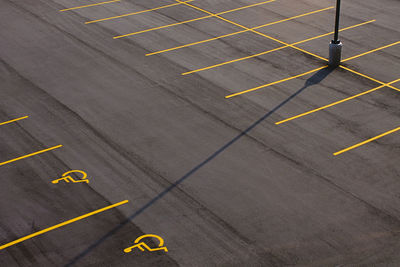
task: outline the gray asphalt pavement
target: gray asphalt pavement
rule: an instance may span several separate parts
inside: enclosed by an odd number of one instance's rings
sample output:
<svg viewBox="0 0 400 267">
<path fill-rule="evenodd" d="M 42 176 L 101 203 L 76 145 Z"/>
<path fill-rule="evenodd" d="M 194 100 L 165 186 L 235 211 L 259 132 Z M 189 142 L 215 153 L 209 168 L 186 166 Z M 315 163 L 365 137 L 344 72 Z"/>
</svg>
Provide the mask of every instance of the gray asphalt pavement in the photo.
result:
<svg viewBox="0 0 400 267">
<path fill-rule="evenodd" d="M 400 266 L 400 132 L 392 130 L 400 127 L 400 81 L 320 111 L 277 125 L 279 121 L 367 91 L 400 78 L 400 0 L 342 0 L 341 28 L 352 27 L 339 33 L 343 45 L 343 66 L 334 70 L 325 68 L 331 34 L 320 37 L 333 29 L 335 0 L 277 0 L 215 16 L 213 14 L 264 2 L 252 0 L 198 0 L 182 3 L 166 0 L 125 0 L 109 3 L 92 0 L 0 0 L 0 123 L 27 116 L 28 118 L 0 125 L 0 266 Z M 137 248 L 126 254 L 123 249 L 136 245 L 135 240 L 146 233 L 162 237 L 168 250 L 142 251 Z M 86 172 L 89 183 L 51 182 L 72 169 Z M 119 38 L 123 35 L 209 15 L 208 18 Z M 385 133 L 389 134 L 336 156 L 337 152 Z M 86 23 L 92 21 L 164 6 L 173 6 L 133 15 Z M 218 39 L 152 55 L 147 54 L 217 37 Z M 157 239 L 148 237 L 144 242 L 151 248 L 158 248 Z M 319 36 L 296 47 L 278 47 Z M 236 62 L 228 62 L 273 49 L 277 50 Z M 263 85 L 268 86 L 229 98 L 225 97 Z M 221 63 L 222 65 L 185 75 L 181 74 Z M 255 31 L 248 28 L 279 21 Z M 222 38 L 218 37 L 237 31 L 246 32 Z M 82 178 L 72 173 L 71 178 L 77 181 Z M 59 12 L 64 8 L 85 7 Z"/>
</svg>

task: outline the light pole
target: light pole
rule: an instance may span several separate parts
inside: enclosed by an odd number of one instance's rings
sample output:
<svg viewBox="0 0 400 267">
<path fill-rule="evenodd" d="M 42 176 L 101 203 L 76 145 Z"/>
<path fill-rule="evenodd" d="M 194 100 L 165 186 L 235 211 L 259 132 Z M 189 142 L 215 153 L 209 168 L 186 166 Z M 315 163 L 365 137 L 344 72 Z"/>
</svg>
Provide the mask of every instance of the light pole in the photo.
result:
<svg viewBox="0 0 400 267">
<path fill-rule="evenodd" d="M 333 68 L 335 68 L 339 66 L 341 61 L 341 56 L 342 44 L 339 39 L 339 30 L 340 10 L 341 0 L 337 0 L 336 11 L 335 25 L 334 38 L 331 42 L 329 46 L 329 66 Z"/>
</svg>

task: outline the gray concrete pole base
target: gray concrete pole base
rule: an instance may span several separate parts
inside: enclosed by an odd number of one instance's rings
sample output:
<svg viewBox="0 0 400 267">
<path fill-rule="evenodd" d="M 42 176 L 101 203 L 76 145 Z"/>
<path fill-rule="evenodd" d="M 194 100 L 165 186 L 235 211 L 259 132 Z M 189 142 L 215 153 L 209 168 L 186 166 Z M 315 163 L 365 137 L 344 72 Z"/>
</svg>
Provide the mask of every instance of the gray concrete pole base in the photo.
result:
<svg viewBox="0 0 400 267">
<path fill-rule="evenodd" d="M 341 56 L 342 46 L 343 46 L 341 42 L 340 42 L 337 44 L 336 44 L 332 42 L 329 46 L 329 66 L 333 68 L 335 68 L 339 66 L 341 61 Z"/>
</svg>

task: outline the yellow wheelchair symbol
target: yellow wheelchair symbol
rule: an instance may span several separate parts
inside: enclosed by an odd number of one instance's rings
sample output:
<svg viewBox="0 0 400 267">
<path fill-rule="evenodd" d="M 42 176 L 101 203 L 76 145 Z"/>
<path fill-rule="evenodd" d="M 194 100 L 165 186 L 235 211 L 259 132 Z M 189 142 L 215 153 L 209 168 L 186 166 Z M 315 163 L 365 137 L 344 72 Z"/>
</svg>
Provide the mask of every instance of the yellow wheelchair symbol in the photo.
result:
<svg viewBox="0 0 400 267">
<path fill-rule="evenodd" d="M 142 251 L 148 250 L 146 251 L 153 251 L 164 250 L 165 252 L 169 252 L 168 251 L 167 247 L 164 246 L 164 242 L 163 238 L 159 237 L 159 236 L 151 234 L 147 234 L 137 238 L 134 242 L 137 245 L 124 249 L 124 252 L 127 253 L 131 252 L 134 248 L 138 248 Z M 148 237 L 152 237 L 158 239 L 159 243 L 159 246 L 156 248 L 151 248 L 144 242 L 139 242 L 143 239 Z"/>
<path fill-rule="evenodd" d="M 73 183 L 77 183 L 84 182 L 89 183 L 89 180 L 87 179 L 87 175 L 84 171 L 78 170 L 72 170 L 63 174 L 61 178 L 57 179 L 52 181 L 53 184 L 57 184 L 61 181 L 65 181 L 67 183 L 71 182 Z M 72 177 L 68 175 L 73 173 L 78 173 L 82 174 L 82 177 L 78 180 L 76 180 Z"/>
</svg>

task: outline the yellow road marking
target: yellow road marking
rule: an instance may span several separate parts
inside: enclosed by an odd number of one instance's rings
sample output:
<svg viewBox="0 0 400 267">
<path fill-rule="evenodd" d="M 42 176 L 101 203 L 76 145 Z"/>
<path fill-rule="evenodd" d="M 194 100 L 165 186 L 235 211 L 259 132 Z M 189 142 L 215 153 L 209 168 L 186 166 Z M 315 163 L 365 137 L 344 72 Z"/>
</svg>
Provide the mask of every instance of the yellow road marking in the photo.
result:
<svg viewBox="0 0 400 267">
<path fill-rule="evenodd" d="M 172 4 L 166 5 L 155 8 L 139 11 L 125 14 L 106 18 L 89 21 L 85 22 L 85 24 L 89 24 L 103 21 L 110 20 L 118 18 L 140 14 L 149 12 L 162 9 L 179 5 L 183 5 L 180 3 L 174 3 Z M 187 0 L 189 1 L 184 1 L 186 2 L 190 2 L 195 0 Z"/>
<path fill-rule="evenodd" d="M 286 45 L 303 52 L 323 60 L 328 61 L 327 59 L 319 56 L 315 54 L 290 44 L 288 44 L 282 41 L 267 35 L 246 27 L 237 23 L 233 22 L 229 20 L 214 14 L 214 15 L 216 17 L 220 19 L 242 28 L 247 29 L 250 31 L 280 43 Z M 271 85 L 275 84 L 296 78 L 300 77 L 319 70 L 325 68 L 329 67 L 327 66 L 323 66 L 325 67 L 318 68 L 316 69 L 299 75 L 284 79 L 280 81 L 264 85 L 247 90 L 241 92 L 226 96 L 226 98 L 228 98 L 246 93 L 270 86 Z M 190 4 L 186 3 L 184 4 L 191 7 L 204 12 L 208 14 L 212 14 L 214 13 L 209 12 L 205 10 Z M 348 68 L 344 67 L 341 66 L 341 67 L 364 77 L 368 77 L 369 79 L 376 80 L 372 78 L 358 72 L 352 70 Z M 390 85 L 387 85 L 387 86 L 397 90 L 400 90 Z M 334 154 L 336 155 L 344 152 L 338 152 Z M 175 0 L 178 2 L 183 3 L 179 0 Z M 368 53 L 363 53 L 363 55 L 364 55 Z M 385 84 L 381 82 L 380 82 L 378 83 Z M 355 58 L 354 56 L 352 59 Z"/>
<path fill-rule="evenodd" d="M 164 250 L 165 252 L 169 252 L 168 251 L 167 247 L 164 246 L 164 239 L 157 235 L 151 234 L 145 234 L 147 235 L 143 235 L 137 238 L 134 242 L 136 245 L 124 249 L 124 252 L 127 253 L 131 252 L 134 248 L 137 248 L 142 251 L 145 251 L 145 249 L 149 251 L 153 251 Z M 142 239 L 149 238 L 149 237 L 157 239 L 159 244 L 158 243 L 158 248 L 151 248 L 144 242 L 140 242 Z"/>
<path fill-rule="evenodd" d="M 304 73 L 294 76 L 287 78 L 274 82 L 263 85 L 253 88 L 243 91 L 226 96 L 225 97 L 225 98 L 229 98 L 243 94 L 261 89 L 262 88 L 264 88 L 277 84 L 287 81 L 304 76 L 328 67 L 328 65 L 322 67 L 320 67 Z"/>
<path fill-rule="evenodd" d="M 24 117 L 17 118 L 15 119 L 0 123 L 0 126 L 3 125 L 7 124 L 21 120 L 28 118 L 28 116 L 24 116 Z"/>
<path fill-rule="evenodd" d="M 285 45 L 280 47 L 266 51 L 255 54 L 248 56 L 232 60 L 209 66 L 202 68 L 182 73 L 182 75 L 186 75 L 202 71 L 211 69 L 225 65 L 256 57 L 263 55 L 280 50 L 286 48 L 290 47 L 289 45 Z M 307 42 L 316 39 L 327 36 L 334 33 L 335 32 L 332 32 L 328 33 L 317 36 L 300 41 L 291 44 L 291 45 L 295 45 Z M 340 32 L 347 30 L 364 25 L 370 23 L 374 22 L 376 20 L 372 20 L 366 22 L 355 25 L 341 29 Z"/>
<path fill-rule="evenodd" d="M 161 29 L 171 27 L 196 21 L 205 19 L 207 18 L 216 17 L 220 15 L 244 9 L 260 5 L 276 1 L 274 0 L 270 0 L 263 2 L 249 5 L 230 10 L 229 10 L 215 14 L 210 13 L 208 16 L 204 16 L 202 17 L 184 21 L 166 25 L 158 27 L 148 29 L 136 32 L 126 34 L 118 36 L 112 37 L 115 39 L 139 34 L 152 31 Z M 178 3 L 186 5 L 190 5 L 187 2 L 177 1 Z"/>
<path fill-rule="evenodd" d="M 334 156 L 336 156 L 348 151 L 354 149 L 371 142 L 376 140 L 393 133 L 399 131 L 400 131 L 400 127 L 394 129 L 377 136 L 372 138 L 365 141 L 352 146 L 337 152 L 333 153 Z"/>
<path fill-rule="evenodd" d="M 117 2 L 122 1 L 120 0 L 114 0 L 110 1 L 103 2 L 92 4 L 81 6 L 74 7 L 60 10 L 58 11 L 62 12 L 72 10 L 84 8 L 89 7 L 101 5 Z"/>
<path fill-rule="evenodd" d="M 397 88 L 391 85 L 386 85 L 387 84 L 383 82 L 369 76 L 353 70 L 344 66 L 340 65 L 340 67 L 348 71 L 363 77 L 373 81 L 379 84 L 384 85 L 385 85 L 388 87 L 400 92 L 400 89 Z"/>
<path fill-rule="evenodd" d="M 23 156 L 13 159 L 0 163 L 0 167 L 1 166 L 20 160 L 23 159 L 39 154 L 46 152 L 62 147 L 62 145 L 59 145 L 46 149 L 39 151 Z"/>
<path fill-rule="evenodd" d="M 56 229 L 72 223 L 83 219 L 91 216 L 105 211 L 116 207 L 127 203 L 130 201 L 126 200 L 125 200 L 120 202 L 100 209 L 75 218 L 64 222 L 45 229 L 29 235 L 18 239 L 9 243 L 0 246 L 0 250 L 2 250 L 6 248 L 22 242 L 24 241 L 43 234 Z"/>
<path fill-rule="evenodd" d="M 307 112 L 302 113 L 298 115 L 285 119 L 275 123 L 277 125 L 296 119 L 328 108 L 345 102 L 359 97 L 373 92 L 392 84 L 397 82 L 400 81 L 400 79 L 398 79 L 396 80 L 391 82 L 377 87 L 369 90 L 350 97 L 337 101 L 327 105 L 323 106 L 319 108 L 314 109 Z"/>
<path fill-rule="evenodd" d="M 391 44 L 377 48 L 366 52 L 352 57 L 350 57 L 346 59 L 342 60 L 342 62 L 344 62 L 360 57 L 368 54 L 373 53 L 377 51 L 382 50 L 386 48 L 388 48 L 395 45 L 400 44 L 400 41 L 396 41 L 398 42 L 395 42 Z"/>
<path fill-rule="evenodd" d="M 231 97 L 239 95 L 253 91 L 270 86 L 279 83 L 289 80 L 306 75 L 324 68 L 329 67 L 327 66 L 324 67 L 315 69 L 308 72 L 291 77 L 275 82 L 268 84 L 260 86 L 250 89 L 233 94 L 227 96 L 224 98 L 231 98 Z M 397 88 L 393 86 L 389 83 L 385 83 L 376 79 L 348 68 L 344 66 L 340 65 L 340 67 L 351 72 L 371 80 L 382 85 L 386 86 L 395 90 L 400 91 L 400 89 Z"/>
<path fill-rule="evenodd" d="M 246 27 L 237 23 L 233 22 L 222 17 L 215 13 L 214 16 L 222 20 L 242 28 L 245 29 L 249 29 L 250 31 L 270 39 L 275 41 L 303 52 L 328 62 L 328 59 L 324 58 L 305 50 L 295 46 L 291 44 L 286 43 L 282 41 L 267 35 Z M 375 81 L 381 84 L 386 84 L 361 73 L 357 72 L 345 67 L 341 66 L 339 66 L 361 76 Z M 214 14 L 210 12 L 190 4 L 186 3 L 183 3 L 186 5 L 192 7 L 196 9 L 204 12 L 208 14 Z M 400 91 L 400 89 L 397 88 L 392 86 L 393 85 L 389 85 L 387 86 L 391 88 Z M 228 98 L 237 95 L 235 94 L 228 96 L 225 97 Z M 182 3 L 182 1 L 178 0 L 176 0 L 177 2 Z M 253 91 L 258 89 L 252 88 L 255 90 L 249 89 Z M 181 74 L 184 75 L 186 74 Z M 241 94 L 243 93 L 238 93 Z"/>
<path fill-rule="evenodd" d="M 175 50 L 200 44 L 220 39 L 227 37 L 232 36 L 246 32 L 250 31 L 246 29 L 246 30 L 239 31 L 228 34 L 223 35 L 216 37 L 200 41 L 187 44 L 171 48 L 158 51 L 146 54 L 146 56 L 148 56 L 162 53 Z M 251 28 L 252 30 L 257 29 L 284 22 L 292 20 L 298 18 L 313 14 L 328 10 L 333 8 L 333 6 L 329 7 L 310 12 L 284 19 L 277 21 L 272 22 L 255 27 Z"/>
<path fill-rule="evenodd" d="M 257 31 L 253 29 L 249 28 L 237 23 L 219 16 L 221 14 L 215 14 L 205 10 L 193 5 L 186 3 L 184 3 L 184 4 L 193 8 L 211 15 L 222 20 L 237 26 L 241 28 L 246 29 L 252 32 L 257 34 L 275 41 L 285 45 L 287 45 L 295 49 L 303 52 L 304 53 L 311 55 L 320 59 L 324 61 L 328 61 L 328 59 L 322 57 L 298 47 L 292 45 L 282 41 L 270 36 Z M 182 3 L 182 1 L 178 0 L 175 1 Z"/>
<path fill-rule="evenodd" d="M 75 183 L 79 183 L 84 182 L 89 183 L 89 179 L 87 177 L 87 173 L 81 170 L 72 170 L 64 173 L 62 176 L 61 178 L 56 179 L 52 181 L 52 184 L 57 184 L 61 181 L 65 181 L 67 183 L 71 183 L 69 182 Z M 67 174 L 73 174 L 77 175 L 77 173 L 81 174 L 83 176 L 77 180 L 76 180 L 71 176 Z"/>
</svg>

